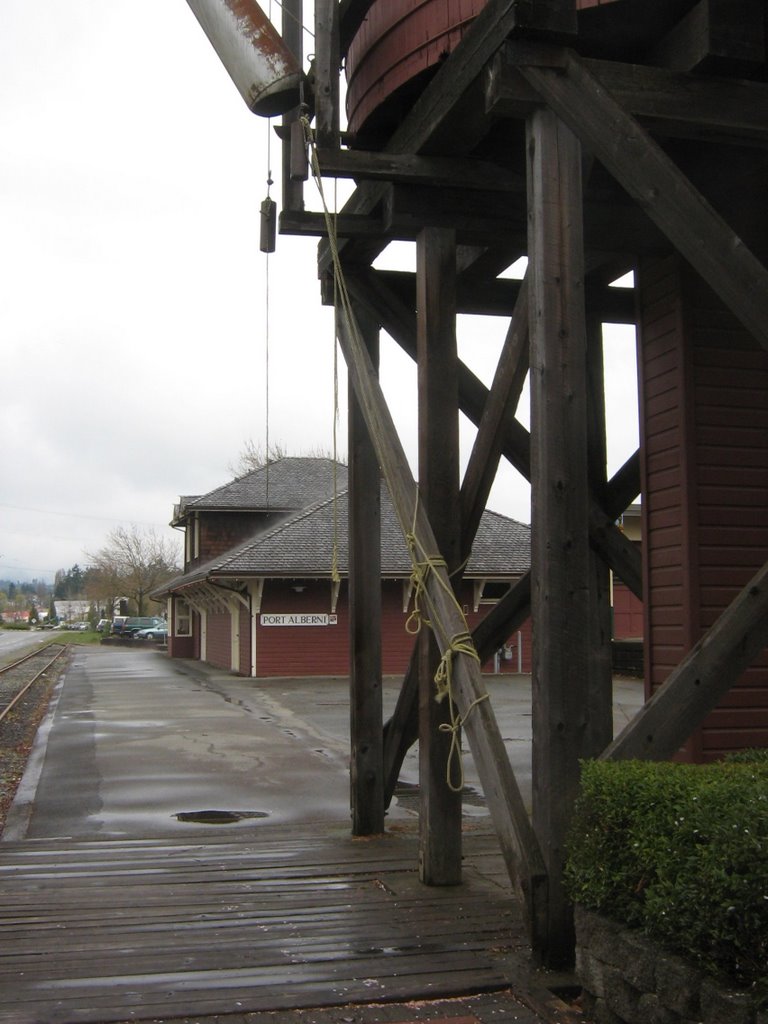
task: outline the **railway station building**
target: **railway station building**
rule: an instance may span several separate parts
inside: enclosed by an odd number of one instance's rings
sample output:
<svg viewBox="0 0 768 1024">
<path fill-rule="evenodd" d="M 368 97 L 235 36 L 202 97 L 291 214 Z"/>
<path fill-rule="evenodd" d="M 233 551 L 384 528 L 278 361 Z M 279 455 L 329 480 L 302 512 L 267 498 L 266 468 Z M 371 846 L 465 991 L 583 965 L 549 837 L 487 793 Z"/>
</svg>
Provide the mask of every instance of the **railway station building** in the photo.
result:
<svg viewBox="0 0 768 1024">
<path fill-rule="evenodd" d="M 173 526 L 185 532 L 184 572 L 154 596 L 168 599 L 169 652 L 172 657 L 194 658 L 248 677 L 333 676 L 349 674 L 348 467 L 329 458 L 280 458 L 203 496 L 183 496 L 174 509 Z M 486 511 L 458 592 L 470 630 L 530 566 L 530 527 L 493 511 Z M 408 666 L 416 628 L 411 556 L 385 489 L 381 490 L 381 524 L 382 671 L 386 674 L 402 673 Z M 508 637 L 485 667 L 490 672 L 530 671 L 530 625 L 525 622 Z"/>
<path fill-rule="evenodd" d="M 232 672 L 257 678 L 289 676 L 336 676 L 349 674 L 349 640 L 348 469 L 329 458 L 280 458 L 202 496 L 183 496 L 174 509 L 172 525 L 185 533 L 184 571 L 155 596 L 168 600 L 169 650 L 171 657 L 195 658 Z M 492 511 L 485 512 L 457 594 L 471 631 L 530 568 L 530 526 Z M 384 485 L 381 489 L 381 590 L 382 672 L 399 675 L 407 669 L 419 616 L 415 615 L 411 555 Z M 482 668 L 491 674 L 531 671 L 531 623 L 525 620 L 506 637 Z M 626 641 L 642 634 L 642 606 L 617 579 L 615 586 L 617 636 Z"/>
</svg>

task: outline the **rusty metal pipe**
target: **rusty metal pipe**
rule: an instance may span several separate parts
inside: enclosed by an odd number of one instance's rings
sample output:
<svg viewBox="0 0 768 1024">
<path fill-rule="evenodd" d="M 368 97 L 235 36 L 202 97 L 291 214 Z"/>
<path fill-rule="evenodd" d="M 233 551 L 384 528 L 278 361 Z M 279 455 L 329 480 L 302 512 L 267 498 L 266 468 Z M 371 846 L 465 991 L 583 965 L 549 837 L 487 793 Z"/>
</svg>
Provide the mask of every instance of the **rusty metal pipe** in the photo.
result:
<svg viewBox="0 0 768 1024">
<path fill-rule="evenodd" d="M 298 105 L 300 98 L 301 68 L 278 32 L 255 0 L 186 0 L 227 71 L 250 110 L 258 115 L 269 117 L 287 112 Z"/>
</svg>

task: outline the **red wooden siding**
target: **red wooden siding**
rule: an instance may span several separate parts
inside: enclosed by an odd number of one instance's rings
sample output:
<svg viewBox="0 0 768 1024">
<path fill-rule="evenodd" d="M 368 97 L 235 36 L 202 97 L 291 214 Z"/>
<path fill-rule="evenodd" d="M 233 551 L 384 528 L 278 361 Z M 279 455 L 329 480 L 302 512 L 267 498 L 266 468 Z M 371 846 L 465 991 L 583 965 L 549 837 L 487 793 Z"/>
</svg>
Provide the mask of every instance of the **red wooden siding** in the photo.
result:
<svg viewBox="0 0 768 1024">
<path fill-rule="evenodd" d="M 175 620 L 175 597 L 173 601 L 174 607 L 171 611 L 169 625 L 169 632 L 167 640 L 169 656 L 175 658 L 200 658 L 200 618 L 198 613 L 192 611 L 192 636 L 174 636 Z"/>
<path fill-rule="evenodd" d="M 348 621 L 345 607 L 337 610 L 337 625 L 299 627 L 285 626 L 263 626 L 259 623 L 256 630 L 256 672 L 258 677 L 287 676 L 343 676 L 348 675 L 347 642 Z M 265 585 L 260 613 L 316 613 L 331 614 L 331 581 L 314 582 L 302 581 L 298 584 L 306 588 L 300 592 L 294 591 L 288 582 L 268 581 Z"/>
<path fill-rule="evenodd" d="M 706 285 L 677 256 L 643 265 L 640 275 L 641 317 L 641 382 L 646 600 L 646 681 L 649 691 L 656 688 L 768 558 L 768 354 L 758 348 Z M 764 656 L 739 681 L 686 749 L 687 756 L 710 761 L 732 748 L 768 744 L 768 657 Z"/>
<path fill-rule="evenodd" d="M 174 637 L 169 632 L 168 641 L 168 646 L 169 656 L 173 658 L 199 658 L 199 651 L 195 653 L 195 638 L 191 637 Z"/>
<path fill-rule="evenodd" d="M 252 535 L 265 520 L 265 515 L 258 513 L 235 513 L 230 511 L 223 513 L 208 512 L 199 517 L 200 529 L 199 558 L 190 560 L 191 565 L 205 562 L 223 554 Z"/>
<path fill-rule="evenodd" d="M 256 628 L 256 677 L 261 678 L 278 677 L 347 676 L 349 672 L 349 618 L 346 582 L 343 582 L 337 604 L 335 624 L 322 626 L 262 626 L 259 619 Z M 414 639 L 405 629 L 409 613 L 402 611 L 402 581 L 384 581 L 382 615 L 382 668 L 385 675 L 402 674 L 408 666 Z M 329 581 L 300 582 L 303 591 L 296 591 L 291 581 L 271 580 L 265 586 L 260 615 L 284 613 L 331 613 L 331 586 Z M 225 613 L 210 613 L 207 619 L 207 662 L 226 670 L 232 670 L 230 616 Z M 251 671 L 251 625 L 248 611 L 243 607 L 240 613 L 240 674 L 249 675 Z M 499 665 L 500 672 L 513 673 L 518 669 L 518 637 L 516 633 L 510 640 L 508 658 L 500 658 Z M 530 672 L 530 624 L 526 623 L 521 630 L 523 672 Z M 487 612 L 489 606 L 482 606 L 476 614 L 469 603 L 465 605 L 468 624 L 471 630 Z M 483 668 L 489 672 L 495 670 L 492 659 Z M 468 585 L 465 598 L 471 602 L 472 587 Z"/>
<path fill-rule="evenodd" d="M 640 281 L 642 342 L 639 353 L 641 372 L 641 427 L 644 479 L 643 526 L 646 584 L 645 638 L 646 642 L 646 683 L 649 691 L 661 684 L 690 647 L 693 641 L 683 619 L 683 566 L 689 564 L 683 511 L 686 486 L 682 463 L 682 440 L 685 434 L 682 410 L 684 406 L 680 320 L 678 305 L 679 292 L 674 261 L 642 267 Z"/>
<path fill-rule="evenodd" d="M 350 130 L 357 131 L 374 110 L 400 87 L 438 63 L 442 56 L 455 48 L 467 23 L 473 19 L 485 4 L 486 0 L 430 0 L 415 4 L 410 0 L 380 0 L 372 5 L 350 48 L 347 61 L 348 75 L 347 108 Z"/>
<path fill-rule="evenodd" d="M 245 675 L 250 675 L 251 669 L 251 618 L 249 609 L 241 603 L 239 613 L 239 657 L 240 661 L 239 670 L 240 674 Z"/>
<path fill-rule="evenodd" d="M 698 505 L 697 540 L 698 545 L 699 629 L 705 631 L 768 558 L 768 354 L 758 347 L 698 277 L 689 272 L 685 279 L 685 296 L 689 314 L 689 326 L 694 340 L 692 374 L 696 415 L 695 432 L 696 481 Z M 715 757 L 728 749 L 768 744 L 768 651 L 749 669 L 704 726 L 701 747 L 704 759 Z"/>
<path fill-rule="evenodd" d="M 644 617 L 643 603 L 619 580 L 615 579 L 613 585 L 613 634 L 615 639 L 639 639 L 643 637 Z"/>
<path fill-rule="evenodd" d="M 230 617 L 229 612 L 209 612 L 207 616 L 207 632 L 206 661 L 213 666 L 227 670 L 231 669 L 231 640 Z"/>
</svg>

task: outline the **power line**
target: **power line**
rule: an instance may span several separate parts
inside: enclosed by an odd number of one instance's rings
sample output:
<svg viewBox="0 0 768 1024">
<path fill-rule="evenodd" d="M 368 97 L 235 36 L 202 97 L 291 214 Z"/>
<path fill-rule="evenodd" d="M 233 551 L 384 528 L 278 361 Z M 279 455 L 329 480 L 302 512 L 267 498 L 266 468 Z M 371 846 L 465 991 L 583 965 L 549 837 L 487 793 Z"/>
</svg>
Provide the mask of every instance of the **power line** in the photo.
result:
<svg viewBox="0 0 768 1024">
<path fill-rule="evenodd" d="M 123 523 L 128 522 L 132 524 L 139 525 L 157 527 L 163 527 L 169 524 L 165 523 L 143 521 L 126 517 L 119 518 L 67 512 L 50 509 L 43 509 L 31 507 L 20 506 L 4 503 L 0 503 L 0 508 L 32 513 L 79 519 L 84 519 L 105 522 Z"/>
</svg>

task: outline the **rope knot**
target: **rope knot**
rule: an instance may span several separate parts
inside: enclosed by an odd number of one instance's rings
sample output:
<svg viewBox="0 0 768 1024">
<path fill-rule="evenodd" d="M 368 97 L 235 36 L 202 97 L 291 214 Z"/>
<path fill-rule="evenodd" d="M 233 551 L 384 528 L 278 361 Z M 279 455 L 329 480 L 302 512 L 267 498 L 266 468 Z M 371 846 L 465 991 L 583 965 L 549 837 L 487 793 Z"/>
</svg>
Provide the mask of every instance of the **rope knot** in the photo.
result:
<svg viewBox="0 0 768 1024">
<path fill-rule="evenodd" d="M 455 705 L 452 691 L 453 677 L 453 665 L 455 657 L 461 654 L 474 658 L 479 663 L 480 659 L 468 630 L 453 636 L 444 652 L 434 678 L 436 690 L 435 699 L 438 703 L 448 697 L 448 709 L 449 721 L 441 724 L 438 731 L 451 734 L 451 740 L 446 769 L 446 781 L 448 788 L 457 793 L 462 792 L 464 785 L 464 770 L 461 752 L 460 731 L 477 704 L 489 697 L 487 693 L 473 701 L 462 718 Z"/>
</svg>

